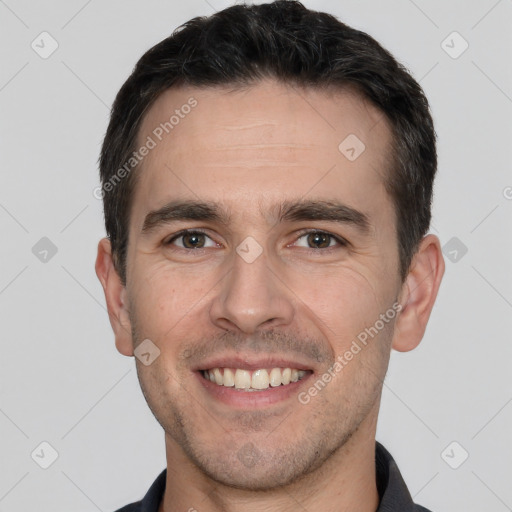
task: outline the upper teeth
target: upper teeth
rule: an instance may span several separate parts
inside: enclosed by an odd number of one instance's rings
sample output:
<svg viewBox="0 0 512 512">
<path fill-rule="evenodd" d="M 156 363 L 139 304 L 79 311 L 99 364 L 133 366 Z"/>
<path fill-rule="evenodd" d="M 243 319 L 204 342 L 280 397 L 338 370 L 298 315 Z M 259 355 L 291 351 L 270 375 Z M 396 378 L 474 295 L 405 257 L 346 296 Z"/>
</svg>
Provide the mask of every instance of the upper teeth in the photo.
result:
<svg viewBox="0 0 512 512">
<path fill-rule="evenodd" d="M 268 389 L 269 385 L 275 387 L 297 381 L 305 375 L 306 371 L 302 370 L 287 368 L 260 369 L 251 371 L 241 369 L 223 368 L 215 368 L 203 371 L 203 376 L 218 385 L 229 387 L 234 387 L 237 389 L 252 389 L 259 390 Z"/>
</svg>

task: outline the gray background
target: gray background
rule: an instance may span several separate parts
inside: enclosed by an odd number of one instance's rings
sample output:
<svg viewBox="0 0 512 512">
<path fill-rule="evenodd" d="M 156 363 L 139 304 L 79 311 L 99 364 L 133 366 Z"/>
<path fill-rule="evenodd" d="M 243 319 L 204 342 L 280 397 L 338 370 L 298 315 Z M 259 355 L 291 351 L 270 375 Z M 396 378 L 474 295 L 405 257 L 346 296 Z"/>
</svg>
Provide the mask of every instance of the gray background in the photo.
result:
<svg viewBox="0 0 512 512">
<path fill-rule="evenodd" d="M 232 3 L 224 0 L 154 1 L 55 1 L 0 0 L 0 159 L 1 165 L 0 210 L 1 243 L 0 292 L 1 329 L 0 388 L 0 511 L 109 511 L 141 497 L 165 464 L 163 432 L 146 405 L 138 385 L 134 361 L 116 352 L 100 286 L 93 269 L 98 240 L 104 235 L 101 204 L 92 194 L 98 185 L 97 158 L 113 97 L 142 53 L 182 23 L 195 15 L 207 15 Z M 370 2 L 317 0 L 304 2 L 309 7 L 330 12 L 374 36 L 406 65 L 423 86 L 431 102 L 439 137 L 440 167 L 436 190 L 432 231 L 439 236 L 447 254 L 447 270 L 425 338 L 417 350 L 405 354 L 393 352 L 383 397 L 377 437 L 394 455 L 415 500 L 437 512 L 512 511 L 512 405 L 511 358 L 512 278 L 511 265 L 512 175 L 510 167 L 512 96 L 511 42 L 512 8 L 511 0 L 451 1 L 392 0 Z M 45 30 L 60 46 L 45 60 L 31 48 L 32 41 L 51 50 L 51 40 L 38 37 Z M 53 461 L 45 440 L 59 455 L 47 470 L 39 466 Z M 459 56 L 466 40 L 470 47 Z"/>
</svg>

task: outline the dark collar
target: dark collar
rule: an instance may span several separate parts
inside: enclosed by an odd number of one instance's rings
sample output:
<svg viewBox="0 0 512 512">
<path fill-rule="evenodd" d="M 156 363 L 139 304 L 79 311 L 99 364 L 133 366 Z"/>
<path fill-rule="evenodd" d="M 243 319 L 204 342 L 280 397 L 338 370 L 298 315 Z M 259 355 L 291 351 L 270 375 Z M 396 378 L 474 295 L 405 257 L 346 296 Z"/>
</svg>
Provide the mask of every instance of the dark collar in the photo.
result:
<svg viewBox="0 0 512 512">
<path fill-rule="evenodd" d="M 379 506 L 376 512 L 429 512 L 428 510 L 418 505 L 414 504 L 408 489 L 396 463 L 389 452 L 376 440 L 376 451 L 375 455 L 376 469 L 376 479 L 379 498 Z M 158 476 L 141 502 L 131 505 L 117 512 L 158 512 L 159 505 L 164 493 L 166 480 L 166 468 Z"/>
<path fill-rule="evenodd" d="M 376 452 L 375 456 L 376 470 L 376 479 L 379 496 L 379 506 L 376 512 L 430 512 L 423 507 L 414 504 L 405 482 L 400 472 L 396 463 L 390 453 L 376 440 Z"/>
</svg>

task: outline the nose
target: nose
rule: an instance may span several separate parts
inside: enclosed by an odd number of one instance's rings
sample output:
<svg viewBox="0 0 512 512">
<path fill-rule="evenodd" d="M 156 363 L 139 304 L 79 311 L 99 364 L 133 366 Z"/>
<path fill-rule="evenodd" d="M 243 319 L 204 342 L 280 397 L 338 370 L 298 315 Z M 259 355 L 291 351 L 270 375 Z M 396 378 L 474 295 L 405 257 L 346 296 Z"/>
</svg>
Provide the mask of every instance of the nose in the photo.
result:
<svg viewBox="0 0 512 512">
<path fill-rule="evenodd" d="M 219 284 L 219 291 L 213 300 L 210 310 L 211 321 L 217 326 L 227 330 L 239 329 L 245 333 L 251 334 L 261 329 L 291 324 L 294 314 L 294 309 L 292 300 L 293 292 L 286 286 L 284 278 L 276 268 L 271 268 L 264 251 L 253 262 L 248 262 L 237 253 L 233 253 L 233 262 L 231 268 Z"/>
</svg>

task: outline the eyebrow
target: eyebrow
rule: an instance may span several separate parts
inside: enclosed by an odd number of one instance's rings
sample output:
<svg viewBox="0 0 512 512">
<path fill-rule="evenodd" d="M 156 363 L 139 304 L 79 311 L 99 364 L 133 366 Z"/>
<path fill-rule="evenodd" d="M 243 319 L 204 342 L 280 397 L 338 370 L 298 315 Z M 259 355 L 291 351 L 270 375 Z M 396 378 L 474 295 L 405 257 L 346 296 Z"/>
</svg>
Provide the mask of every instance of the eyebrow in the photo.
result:
<svg viewBox="0 0 512 512">
<path fill-rule="evenodd" d="M 364 234 L 368 233 L 371 225 L 367 215 L 347 205 L 335 201 L 317 200 L 285 200 L 269 209 L 270 219 L 276 223 L 286 221 L 290 222 L 297 221 L 328 221 L 346 225 L 351 225 Z M 227 226 L 230 221 L 230 213 L 216 203 L 207 201 L 176 200 L 168 203 L 161 207 L 148 213 L 145 218 L 141 232 L 143 234 L 149 234 L 160 227 L 176 221 L 194 220 L 199 221 L 208 221 Z"/>
<path fill-rule="evenodd" d="M 229 215 L 217 205 L 211 202 L 192 201 L 188 200 L 171 201 L 160 208 L 148 213 L 145 218 L 141 232 L 143 234 L 149 233 L 163 225 L 176 221 L 190 220 L 209 221 L 225 225 L 229 223 Z"/>
</svg>

